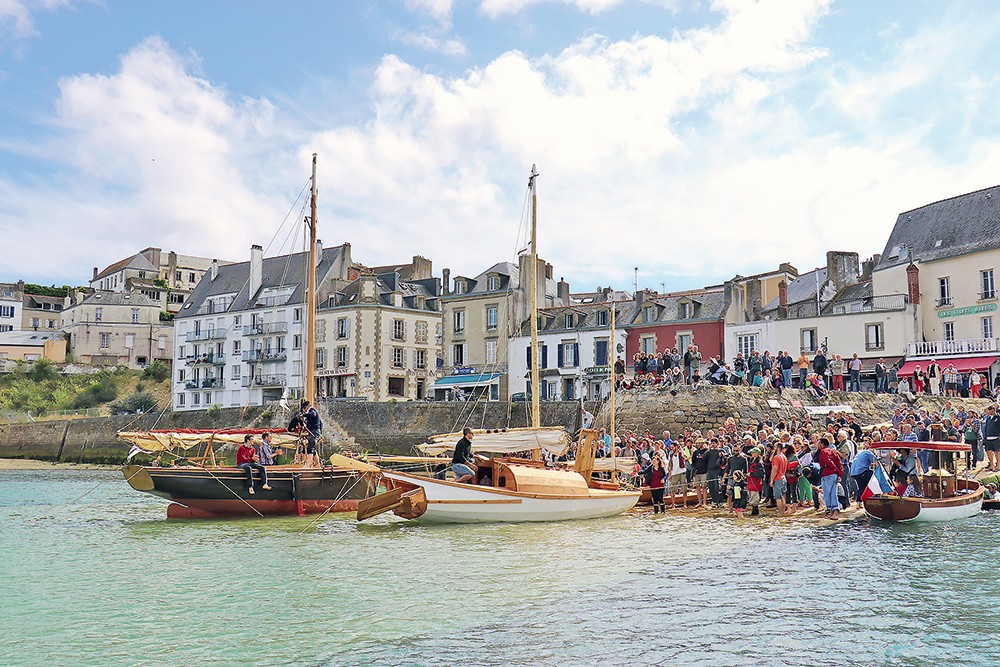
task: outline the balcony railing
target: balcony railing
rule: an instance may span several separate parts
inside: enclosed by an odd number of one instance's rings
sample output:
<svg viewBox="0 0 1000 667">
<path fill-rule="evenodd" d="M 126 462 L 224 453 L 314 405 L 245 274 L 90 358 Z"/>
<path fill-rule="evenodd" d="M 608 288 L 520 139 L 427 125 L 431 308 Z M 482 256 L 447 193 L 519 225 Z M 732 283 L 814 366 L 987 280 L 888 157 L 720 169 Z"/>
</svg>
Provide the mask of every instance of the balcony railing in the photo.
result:
<svg viewBox="0 0 1000 667">
<path fill-rule="evenodd" d="M 196 355 L 192 355 L 185 358 L 185 363 L 187 366 L 206 365 L 212 365 L 221 366 L 226 364 L 225 355 L 221 355 L 213 353 L 205 353 L 207 354 Z"/>
<path fill-rule="evenodd" d="M 998 352 L 998 339 L 994 338 L 967 339 L 947 341 L 931 341 L 910 343 L 908 353 L 909 357 L 943 357 L 947 356 Z"/>
<path fill-rule="evenodd" d="M 248 350 L 243 352 L 242 358 L 243 362 L 258 363 L 279 361 L 283 361 L 287 359 L 287 351 L 283 349 L 275 350 L 263 349 L 257 350 Z"/>
<path fill-rule="evenodd" d="M 884 350 L 885 346 L 883 342 L 874 342 L 866 341 L 866 351 L 875 351 Z"/>
<path fill-rule="evenodd" d="M 992 300 L 996 298 L 996 294 L 995 290 L 991 290 L 987 291 L 982 291 L 979 296 L 979 300 Z"/>
<path fill-rule="evenodd" d="M 224 387 L 224 378 L 205 378 L 207 379 L 195 380 L 190 380 L 185 383 L 185 388 L 191 390 L 203 389 L 220 388 Z"/>
<path fill-rule="evenodd" d="M 216 329 L 214 328 L 201 331 L 189 332 L 186 335 L 186 342 L 190 343 L 218 339 L 224 339 L 228 333 L 228 329 Z"/>
<path fill-rule="evenodd" d="M 260 323 L 244 326 L 243 331 L 243 336 L 257 336 L 288 333 L 288 326 L 287 322 L 270 322 L 268 323 Z"/>
<path fill-rule="evenodd" d="M 233 303 L 231 302 L 220 302 L 210 301 L 205 303 L 196 311 L 196 315 L 205 315 L 225 313 Z"/>
<path fill-rule="evenodd" d="M 952 298 L 950 297 L 942 297 L 937 299 L 936 303 L 937 307 L 941 308 L 942 307 L 951 306 L 953 302 Z"/>
<path fill-rule="evenodd" d="M 241 386 L 246 387 L 278 387 L 285 386 L 287 382 L 285 374 L 277 375 L 242 376 Z"/>
</svg>

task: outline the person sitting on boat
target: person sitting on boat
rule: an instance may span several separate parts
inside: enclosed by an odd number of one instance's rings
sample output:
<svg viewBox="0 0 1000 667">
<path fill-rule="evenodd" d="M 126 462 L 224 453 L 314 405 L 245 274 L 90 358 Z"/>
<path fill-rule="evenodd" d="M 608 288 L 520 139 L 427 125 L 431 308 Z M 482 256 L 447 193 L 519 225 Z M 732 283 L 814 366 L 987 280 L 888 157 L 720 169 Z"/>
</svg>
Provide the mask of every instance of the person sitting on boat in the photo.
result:
<svg viewBox="0 0 1000 667">
<path fill-rule="evenodd" d="M 987 500 L 1000 500 L 1000 491 L 998 491 L 997 484 L 993 482 L 987 483 L 987 487 L 984 493 L 984 498 Z"/>
<path fill-rule="evenodd" d="M 907 476 L 907 485 L 902 497 L 914 497 L 918 498 L 923 497 L 922 485 L 918 476 L 913 474 Z"/>
<path fill-rule="evenodd" d="M 262 436 L 261 444 L 258 451 L 259 463 L 263 466 L 275 465 L 275 457 L 284 454 L 283 450 L 279 447 L 276 451 L 271 445 L 271 432 L 265 432 Z"/>
<path fill-rule="evenodd" d="M 261 488 L 265 490 L 272 490 L 267 480 L 267 473 L 265 467 L 259 463 L 259 455 L 252 442 L 253 438 L 252 434 L 246 434 L 243 443 L 237 450 L 236 459 L 237 467 L 243 469 L 247 473 L 248 492 L 251 496 L 255 493 L 253 475 L 254 470 L 260 471 L 262 484 Z"/>
<path fill-rule="evenodd" d="M 460 483 L 477 484 L 477 474 L 475 464 L 472 455 L 472 441 L 475 434 L 471 428 L 467 427 L 463 429 L 463 437 L 457 442 L 452 462 L 452 470 L 456 477 L 455 481 Z"/>
</svg>

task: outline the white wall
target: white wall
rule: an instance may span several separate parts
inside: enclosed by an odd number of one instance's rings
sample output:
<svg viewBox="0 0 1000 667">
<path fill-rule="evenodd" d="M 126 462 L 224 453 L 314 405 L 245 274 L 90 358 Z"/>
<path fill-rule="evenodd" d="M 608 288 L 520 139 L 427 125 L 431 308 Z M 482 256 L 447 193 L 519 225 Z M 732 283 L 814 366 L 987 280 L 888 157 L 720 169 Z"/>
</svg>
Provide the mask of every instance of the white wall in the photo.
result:
<svg viewBox="0 0 1000 667">
<path fill-rule="evenodd" d="M 539 334 L 539 346 L 548 345 L 547 368 L 556 370 L 558 362 L 558 354 L 557 347 L 565 342 L 574 342 L 579 344 L 579 359 L 576 366 L 559 368 L 560 375 L 546 378 L 542 378 L 542 382 L 556 382 L 557 398 L 563 398 L 563 380 L 567 378 L 575 378 L 573 399 L 578 400 L 587 382 L 587 398 L 594 398 L 592 384 L 597 378 L 583 376 L 584 369 L 596 366 L 596 340 L 609 340 L 608 355 L 608 364 L 613 365 L 616 355 L 624 357 L 624 353 L 618 355 L 610 348 L 610 331 L 606 329 L 598 330 L 566 331 Z M 509 394 L 526 392 L 529 380 L 526 376 L 529 371 L 526 351 L 530 346 L 530 336 L 518 336 L 510 339 L 507 356 L 509 373 Z M 615 335 L 615 347 L 620 346 L 624 351 L 627 335 L 624 329 L 617 329 Z M 607 381 L 602 379 L 601 396 L 606 395 L 609 389 Z"/>
</svg>

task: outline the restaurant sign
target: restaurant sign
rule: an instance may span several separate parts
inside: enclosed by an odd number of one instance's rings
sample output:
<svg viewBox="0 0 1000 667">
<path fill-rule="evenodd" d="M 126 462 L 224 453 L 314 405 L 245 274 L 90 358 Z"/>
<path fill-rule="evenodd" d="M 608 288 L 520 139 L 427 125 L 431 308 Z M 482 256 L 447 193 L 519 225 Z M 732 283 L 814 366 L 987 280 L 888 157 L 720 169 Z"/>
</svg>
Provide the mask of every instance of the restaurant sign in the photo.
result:
<svg viewBox="0 0 1000 667">
<path fill-rule="evenodd" d="M 973 314 L 992 312 L 997 310 L 997 303 L 988 303 L 975 306 L 959 308 L 942 311 L 937 311 L 937 318 L 943 319 Z"/>
<path fill-rule="evenodd" d="M 587 367 L 584 369 L 584 373 L 590 375 L 605 375 L 609 374 L 611 368 L 607 365 L 603 365 L 601 366 Z"/>
</svg>

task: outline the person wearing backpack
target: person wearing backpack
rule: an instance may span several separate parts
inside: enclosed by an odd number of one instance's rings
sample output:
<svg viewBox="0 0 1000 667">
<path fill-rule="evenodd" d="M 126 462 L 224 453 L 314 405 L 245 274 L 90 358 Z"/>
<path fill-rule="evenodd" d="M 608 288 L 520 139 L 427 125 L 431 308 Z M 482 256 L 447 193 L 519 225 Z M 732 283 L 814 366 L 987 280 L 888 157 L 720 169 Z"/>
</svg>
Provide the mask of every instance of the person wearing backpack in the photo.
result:
<svg viewBox="0 0 1000 667">
<path fill-rule="evenodd" d="M 317 443 L 321 436 L 323 424 L 318 412 L 315 407 L 307 400 L 302 400 L 299 417 L 299 423 L 305 428 L 307 441 L 305 455 L 305 467 L 321 467 Z"/>
</svg>

